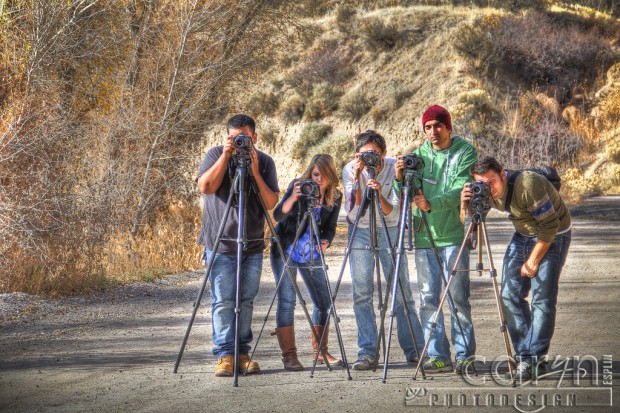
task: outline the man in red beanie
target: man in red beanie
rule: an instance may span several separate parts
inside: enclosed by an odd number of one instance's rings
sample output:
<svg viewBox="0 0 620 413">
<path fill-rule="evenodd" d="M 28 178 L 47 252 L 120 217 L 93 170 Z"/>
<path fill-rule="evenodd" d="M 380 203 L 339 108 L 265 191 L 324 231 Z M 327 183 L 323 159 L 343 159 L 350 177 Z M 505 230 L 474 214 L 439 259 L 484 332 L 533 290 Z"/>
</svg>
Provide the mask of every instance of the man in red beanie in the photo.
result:
<svg viewBox="0 0 620 413">
<path fill-rule="evenodd" d="M 460 374 L 471 365 L 476 346 L 469 299 L 469 255 L 464 253 L 457 264 L 458 253 L 464 237 L 464 229 L 459 216 L 461 190 L 464 184 L 470 181 L 469 168 L 477 159 L 477 152 L 471 144 L 457 136 L 452 136 L 452 125 L 450 113 L 440 105 L 432 105 L 423 113 L 422 124 L 428 140 L 413 153 L 423 159 L 425 165 L 421 173 L 425 180 L 420 180 L 418 193 L 413 198 L 416 208 L 414 213 L 415 245 L 415 258 L 420 294 L 420 320 L 428 340 L 434 315 L 438 309 L 442 288 L 442 270 L 446 277 L 456 267 L 458 271 L 451 284 L 450 291 L 456 311 L 451 316 L 451 336 L 456 355 L 454 368 L 441 310 L 438 321 L 430 340 L 424 369 L 431 372 L 455 371 Z M 395 179 L 402 182 L 405 166 L 402 159 L 395 164 Z M 425 228 L 421 227 L 422 213 L 426 215 L 432 236 L 431 240 Z M 433 248 L 433 241 L 442 260 L 439 264 Z M 456 316 L 460 322 L 462 331 L 458 324 Z M 396 186 L 400 188 L 399 181 Z"/>
</svg>

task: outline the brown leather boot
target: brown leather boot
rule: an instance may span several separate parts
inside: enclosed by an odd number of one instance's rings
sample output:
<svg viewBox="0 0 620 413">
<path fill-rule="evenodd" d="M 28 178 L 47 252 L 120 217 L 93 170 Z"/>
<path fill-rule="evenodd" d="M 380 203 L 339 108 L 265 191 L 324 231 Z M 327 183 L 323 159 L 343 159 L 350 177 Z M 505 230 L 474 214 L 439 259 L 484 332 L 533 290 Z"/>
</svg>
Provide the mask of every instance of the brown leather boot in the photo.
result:
<svg viewBox="0 0 620 413">
<path fill-rule="evenodd" d="M 303 365 L 299 361 L 297 357 L 297 350 L 295 344 L 294 326 L 290 326 L 286 327 L 276 328 L 275 334 L 276 334 L 282 353 L 282 359 L 285 369 L 291 371 L 300 371 L 304 369 Z"/>
<path fill-rule="evenodd" d="M 331 366 L 342 366 L 343 364 L 342 360 L 335 358 L 328 353 L 328 335 L 329 329 L 325 331 L 322 343 L 322 349 L 326 356 L 327 360 Z M 317 362 L 323 365 L 325 361 L 323 355 L 318 349 L 318 342 L 314 335 L 312 335 L 313 358 L 316 357 L 317 352 L 319 352 Z M 323 325 L 315 325 L 314 328 L 317 334 L 319 341 L 325 328 Z"/>
</svg>

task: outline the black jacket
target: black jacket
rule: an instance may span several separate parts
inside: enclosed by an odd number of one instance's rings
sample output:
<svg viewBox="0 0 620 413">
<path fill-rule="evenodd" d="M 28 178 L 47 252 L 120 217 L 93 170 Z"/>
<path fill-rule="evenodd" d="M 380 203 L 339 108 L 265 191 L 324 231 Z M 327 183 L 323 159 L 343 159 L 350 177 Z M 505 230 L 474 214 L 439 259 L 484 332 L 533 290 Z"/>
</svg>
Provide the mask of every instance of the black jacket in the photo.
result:
<svg viewBox="0 0 620 413">
<path fill-rule="evenodd" d="M 300 180 L 294 179 L 289 185 L 285 194 L 273 212 L 274 219 L 278 222 L 275 228 L 276 232 L 280 239 L 284 251 L 292 244 L 295 239 L 298 224 L 303 219 L 305 210 L 302 203 L 300 211 L 300 202 L 296 202 L 288 214 L 283 214 L 282 209 L 283 203 L 291 196 L 295 183 Z M 342 201 L 342 193 L 336 189 L 333 206 L 326 205 L 324 199 L 320 210 L 318 225 L 320 240 L 327 240 L 330 244 L 335 236 L 338 217 Z M 273 241 L 271 251 L 275 252 Z M 302 233 L 306 231 L 304 227 Z"/>
</svg>

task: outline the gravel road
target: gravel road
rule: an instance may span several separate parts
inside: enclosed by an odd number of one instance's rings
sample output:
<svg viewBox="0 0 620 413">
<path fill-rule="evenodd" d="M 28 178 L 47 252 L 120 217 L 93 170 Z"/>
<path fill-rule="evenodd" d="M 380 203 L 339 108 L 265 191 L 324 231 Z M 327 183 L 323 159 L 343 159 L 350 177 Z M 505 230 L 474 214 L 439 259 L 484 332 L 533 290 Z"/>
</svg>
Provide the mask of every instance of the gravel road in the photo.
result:
<svg viewBox="0 0 620 413">
<path fill-rule="evenodd" d="M 520 406 L 486 407 L 486 411 L 541 411 L 518 398 L 518 392 L 554 395 L 539 400 L 555 411 L 586 412 L 618 412 L 618 373 L 620 369 L 620 195 L 591 199 L 572 209 L 574 218 L 573 243 L 560 283 L 557 324 L 550 355 L 564 358 L 594 356 L 599 362 L 599 374 L 586 375 L 578 384 L 570 373 L 561 381 L 558 373 L 522 389 L 500 388 L 492 379 L 489 360 L 504 354 L 491 282 L 486 271 L 481 277 L 472 272 L 472 306 L 478 344 L 477 354 L 486 358 L 487 362 L 478 364 L 480 374 L 473 385 L 454 373 L 441 373 L 413 379 L 414 367 L 406 364 L 395 337 L 392 341 L 387 383 L 381 381 L 382 371 L 351 372 L 352 380 L 348 380 L 346 370 L 319 367 L 311 379 L 309 371 L 293 373 L 282 370 L 277 342 L 269 333 L 275 328 L 274 312 L 269 316 L 254 357 L 261 365 L 262 374 L 239 378 L 239 386 L 235 388 L 231 379 L 214 377 L 210 337 L 210 305 L 208 293 L 203 299 L 177 374 L 172 371 L 200 284 L 202 272 L 194 272 L 172 275 L 154 282 L 133 284 L 91 296 L 51 300 L 19 293 L 0 295 L 0 412 L 169 412 L 173 411 L 278 412 L 353 412 L 426 410 L 434 412 L 479 411 L 472 395 L 482 394 L 488 405 L 488 394 L 502 392 Z M 346 270 L 336 303 L 347 357 L 351 363 L 356 357 L 356 327 L 352 309 L 350 276 Z M 504 217 L 494 215 L 488 221 L 493 258 L 500 274 L 503 254 L 511 233 L 511 226 Z M 260 290 L 255 308 L 253 327 L 256 341 L 274 293 L 273 278 L 266 259 Z M 311 367 L 311 352 L 309 328 L 298 305 L 296 318 L 298 349 L 302 363 Z M 342 233 L 328 256 L 330 278 L 334 284 L 342 264 L 344 241 Z M 553 402 L 569 403 L 573 400 L 563 394 L 576 388 L 576 407 L 550 407 Z M 332 354 L 337 353 L 336 336 L 331 329 Z M 435 407 L 429 407 L 431 392 L 439 394 Z M 452 406 L 448 407 L 444 395 L 453 392 Z M 410 272 L 415 281 L 414 259 L 409 259 Z M 606 407 L 613 393 L 616 407 Z"/>
</svg>

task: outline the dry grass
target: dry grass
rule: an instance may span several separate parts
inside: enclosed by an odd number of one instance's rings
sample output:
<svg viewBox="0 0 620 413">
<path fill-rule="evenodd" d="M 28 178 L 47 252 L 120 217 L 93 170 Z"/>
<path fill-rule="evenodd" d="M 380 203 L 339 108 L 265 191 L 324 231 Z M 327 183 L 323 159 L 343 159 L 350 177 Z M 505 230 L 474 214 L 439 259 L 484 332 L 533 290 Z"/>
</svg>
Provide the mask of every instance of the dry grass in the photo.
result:
<svg viewBox="0 0 620 413">
<path fill-rule="evenodd" d="M 163 275 L 195 268 L 199 265 L 200 249 L 195 243 L 200 215 L 198 208 L 172 207 L 161 221 L 132 241 L 127 233 L 119 233 L 107 240 L 103 246 L 91 247 L 88 252 L 74 243 L 74 249 L 56 242 L 44 249 L 36 249 L 33 253 L 26 255 L 19 249 L 10 250 L 3 258 L 7 258 L 0 284 L 0 292 L 10 292 L 17 291 L 53 297 L 87 293 L 123 283 L 139 281 L 150 281 Z"/>
</svg>

